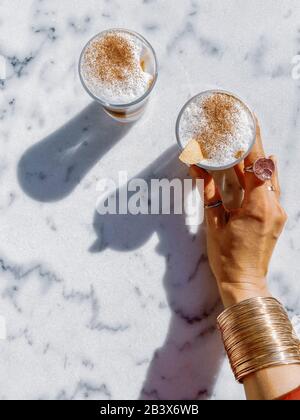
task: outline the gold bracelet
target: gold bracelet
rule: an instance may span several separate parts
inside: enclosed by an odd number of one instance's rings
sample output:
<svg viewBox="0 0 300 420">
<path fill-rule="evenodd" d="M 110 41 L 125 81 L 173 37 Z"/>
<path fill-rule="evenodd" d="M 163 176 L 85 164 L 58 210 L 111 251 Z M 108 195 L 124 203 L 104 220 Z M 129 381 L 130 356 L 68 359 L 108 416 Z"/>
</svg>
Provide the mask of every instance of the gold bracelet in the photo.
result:
<svg viewBox="0 0 300 420">
<path fill-rule="evenodd" d="M 284 308 L 275 298 L 269 298 L 257 297 L 242 302 L 225 310 L 218 318 L 218 326 L 222 334 L 223 342 L 231 364 L 236 380 L 242 383 L 245 377 L 265 368 L 286 365 L 300 364 L 300 342 L 297 337 L 292 325 Z"/>
</svg>

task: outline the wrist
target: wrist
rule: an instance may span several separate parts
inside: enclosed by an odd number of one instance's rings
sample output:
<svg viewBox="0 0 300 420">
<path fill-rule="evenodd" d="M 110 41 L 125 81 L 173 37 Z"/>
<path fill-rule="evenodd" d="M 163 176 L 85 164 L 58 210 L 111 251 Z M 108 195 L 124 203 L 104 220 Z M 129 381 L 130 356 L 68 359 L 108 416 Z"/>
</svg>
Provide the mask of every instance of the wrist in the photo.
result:
<svg viewBox="0 0 300 420">
<path fill-rule="evenodd" d="M 261 285 L 254 284 L 250 282 L 232 283 L 222 283 L 219 288 L 222 300 L 225 308 L 238 304 L 246 300 L 256 297 L 272 297 L 272 295 L 268 289 L 265 279 Z"/>
</svg>

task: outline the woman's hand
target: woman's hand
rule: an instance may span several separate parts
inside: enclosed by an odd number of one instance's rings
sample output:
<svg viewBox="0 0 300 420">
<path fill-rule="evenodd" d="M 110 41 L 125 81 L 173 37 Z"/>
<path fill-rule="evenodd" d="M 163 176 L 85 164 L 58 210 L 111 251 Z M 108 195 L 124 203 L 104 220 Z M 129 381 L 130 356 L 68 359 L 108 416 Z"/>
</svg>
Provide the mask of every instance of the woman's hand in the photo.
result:
<svg viewBox="0 0 300 420">
<path fill-rule="evenodd" d="M 217 280 L 223 302 L 226 307 L 252 297 L 261 296 L 270 296 L 267 285 L 266 277 L 268 272 L 270 261 L 276 244 L 286 222 L 287 217 L 280 204 L 280 190 L 277 169 L 271 182 L 263 183 L 257 179 L 253 173 L 244 173 L 243 168 L 239 166 L 236 170 L 241 183 L 245 190 L 245 198 L 241 209 L 228 212 L 223 206 L 213 209 L 206 209 L 208 255 L 211 268 Z M 220 197 L 212 177 L 205 170 L 192 166 L 191 175 L 196 178 L 204 179 L 205 187 L 205 204 L 213 203 L 221 198 Z M 245 161 L 245 166 L 250 166 L 259 158 L 265 156 L 261 139 L 260 130 L 258 125 L 256 143 L 251 153 Z M 269 190 L 272 184 L 276 192 Z"/>
<path fill-rule="evenodd" d="M 262 144 L 259 127 L 255 146 L 243 165 L 235 168 L 245 192 L 245 196 L 242 208 L 228 212 L 223 206 L 206 210 L 208 256 L 212 270 L 217 280 L 224 305 L 227 307 L 253 297 L 270 297 L 266 279 L 271 258 L 276 244 L 285 224 L 287 217 L 280 204 L 280 190 L 277 167 L 271 182 L 261 183 L 253 173 L 244 172 L 243 166 L 251 166 L 257 159 L 265 156 Z M 299 386 L 300 370 L 300 365 L 286 365 L 266 368 L 246 377 L 243 382 L 248 400 L 272 400 L 288 393 Z M 211 204 L 221 199 L 211 175 L 197 167 L 191 167 L 191 175 L 196 178 L 204 179 L 206 204 Z"/>
</svg>

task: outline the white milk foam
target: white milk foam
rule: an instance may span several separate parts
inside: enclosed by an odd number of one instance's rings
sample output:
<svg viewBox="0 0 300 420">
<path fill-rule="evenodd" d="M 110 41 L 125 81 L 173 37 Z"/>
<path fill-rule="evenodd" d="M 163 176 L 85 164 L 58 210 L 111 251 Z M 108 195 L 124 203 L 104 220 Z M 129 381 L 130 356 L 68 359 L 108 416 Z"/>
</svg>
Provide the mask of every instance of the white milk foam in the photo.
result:
<svg viewBox="0 0 300 420">
<path fill-rule="evenodd" d="M 237 161 L 236 154 L 241 151 L 243 151 L 245 155 L 252 143 L 255 133 L 255 128 L 252 115 L 245 105 L 236 98 L 236 106 L 237 112 L 236 125 L 234 135 L 229 135 L 226 139 L 226 144 L 220 141 L 220 145 L 217 149 L 213 158 L 202 160 L 201 163 L 206 166 L 217 167 L 227 166 L 233 164 Z M 208 124 L 203 110 L 202 103 L 211 94 L 197 96 L 186 108 L 181 118 L 179 132 L 181 143 L 184 148 L 191 140 L 197 138 L 206 128 Z"/>
<path fill-rule="evenodd" d="M 84 52 L 83 54 L 81 64 L 81 74 L 87 87 L 95 97 L 103 101 L 116 105 L 128 104 L 142 97 L 147 91 L 153 79 L 152 75 L 144 71 L 141 67 L 141 61 L 147 52 L 146 49 L 139 38 L 126 32 L 118 31 L 110 31 L 104 34 L 102 34 L 90 41 L 85 51 L 93 48 L 93 43 L 98 41 L 107 35 L 115 34 L 127 40 L 131 46 L 135 61 L 135 68 L 128 75 L 125 80 L 119 81 L 116 80 L 110 83 L 104 82 L 93 74 L 87 61 Z"/>
</svg>

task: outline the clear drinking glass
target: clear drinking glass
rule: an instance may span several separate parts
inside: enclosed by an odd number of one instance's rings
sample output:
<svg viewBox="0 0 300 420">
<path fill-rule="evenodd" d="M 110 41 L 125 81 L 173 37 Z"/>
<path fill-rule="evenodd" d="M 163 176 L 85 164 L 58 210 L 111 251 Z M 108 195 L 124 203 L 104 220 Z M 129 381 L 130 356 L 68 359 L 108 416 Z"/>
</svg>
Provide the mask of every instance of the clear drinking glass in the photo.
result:
<svg viewBox="0 0 300 420">
<path fill-rule="evenodd" d="M 179 114 L 176 125 L 176 137 L 180 149 L 182 152 L 185 146 L 180 137 L 180 126 L 182 117 L 186 109 L 195 99 L 213 94 L 223 93 L 229 95 L 244 104 L 251 118 L 253 126 L 253 139 L 244 155 L 237 159 L 229 165 L 215 167 L 199 163 L 197 166 L 206 170 L 212 174 L 221 194 L 223 202 L 228 209 L 234 209 L 240 207 L 243 200 L 244 194 L 242 187 L 241 187 L 237 176 L 234 167 L 244 160 L 249 154 L 255 144 L 256 136 L 256 119 L 254 113 L 244 101 L 236 95 L 228 91 L 216 89 L 217 90 L 210 90 L 204 91 L 190 99 L 183 107 Z"/>
<path fill-rule="evenodd" d="M 156 53 L 150 43 L 141 35 L 135 32 L 124 29 L 110 29 L 99 33 L 90 40 L 83 49 L 79 62 L 79 75 L 83 86 L 87 92 L 93 99 L 101 104 L 106 113 L 116 120 L 123 123 L 129 123 L 135 121 L 141 117 L 144 112 L 151 94 L 156 84 L 158 76 L 158 65 Z M 100 97 L 95 95 L 93 91 L 88 87 L 82 71 L 82 64 L 84 53 L 89 46 L 95 39 L 113 32 L 122 33 L 127 34 L 134 38 L 136 38 L 142 46 L 142 53 L 141 60 L 143 65 L 143 69 L 153 77 L 146 92 L 140 97 L 129 103 L 111 103 Z"/>
</svg>

